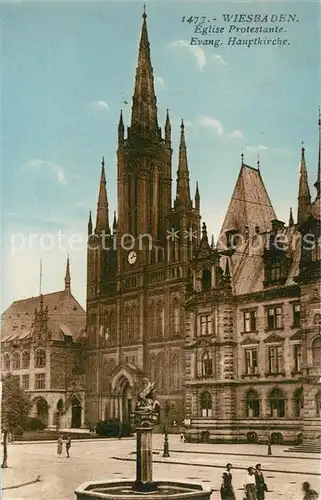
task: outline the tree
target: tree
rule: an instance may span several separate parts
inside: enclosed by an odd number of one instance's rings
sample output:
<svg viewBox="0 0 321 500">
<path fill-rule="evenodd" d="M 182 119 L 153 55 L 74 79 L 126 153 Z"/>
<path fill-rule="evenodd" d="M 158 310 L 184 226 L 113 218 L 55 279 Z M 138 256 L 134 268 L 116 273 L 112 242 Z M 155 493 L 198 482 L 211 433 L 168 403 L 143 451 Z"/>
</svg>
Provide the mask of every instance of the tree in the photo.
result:
<svg viewBox="0 0 321 500">
<path fill-rule="evenodd" d="M 13 435 L 24 426 L 29 413 L 30 403 L 29 397 L 19 385 L 19 380 L 10 373 L 2 378 L 2 390 L 1 413 L 1 421 L 3 432 L 3 461 L 1 467 L 3 468 L 7 468 L 7 440 L 9 431 Z"/>
</svg>

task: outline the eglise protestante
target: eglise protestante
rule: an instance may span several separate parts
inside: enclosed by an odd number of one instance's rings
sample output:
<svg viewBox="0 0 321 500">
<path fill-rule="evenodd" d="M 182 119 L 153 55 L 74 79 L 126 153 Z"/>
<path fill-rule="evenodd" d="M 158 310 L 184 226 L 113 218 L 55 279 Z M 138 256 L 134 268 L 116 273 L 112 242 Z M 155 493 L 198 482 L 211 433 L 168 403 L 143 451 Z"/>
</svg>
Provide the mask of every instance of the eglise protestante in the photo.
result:
<svg viewBox="0 0 321 500">
<path fill-rule="evenodd" d="M 102 164 L 96 220 L 89 219 L 88 228 L 87 318 L 88 364 L 85 416 L 89 425 L 107 418 L 119 418 L 124 422 L 129 419 L 139 384 L 145 374 L 155 381 L 161 405 L 169 404 L 169 421 L 186 422 L 187 439 L 213 441 L 221 439 L 254 441 L 266 439 L 268 435 L 275 441 L 293 441 L 316 436 L 320 425 L 320 380 L 321 370 L 320 245 L 305 249 L 304 235 L 320 238 L 320 155 L 317 172 L 316 199 L 311 198 L 303 147 L 301 156 L 297 218 L 295 222 L 291 211 L 288 225 L 277 219 L 259 169 L 245 165 L 243 155 L 239 174 L 217 245 L 208 241 L 206 226 L 200 224 L 200 195 L 197 185 L 195 195 L 191 194 L 184 125 L 182 121 L 179 148 L 175 197 L 172 201 L 172 154 L 170 117 L 168 111 L 163 130 L 159 125 L 146 18 L 144 11 L 136 73 L 130 125 L 126 129 L 121 113 L 118 128 L 117 175 L 118 209 L 110 226 L 104 160 Z M 282 238 L 290 244 L 274 244 Z"/>
</svg>

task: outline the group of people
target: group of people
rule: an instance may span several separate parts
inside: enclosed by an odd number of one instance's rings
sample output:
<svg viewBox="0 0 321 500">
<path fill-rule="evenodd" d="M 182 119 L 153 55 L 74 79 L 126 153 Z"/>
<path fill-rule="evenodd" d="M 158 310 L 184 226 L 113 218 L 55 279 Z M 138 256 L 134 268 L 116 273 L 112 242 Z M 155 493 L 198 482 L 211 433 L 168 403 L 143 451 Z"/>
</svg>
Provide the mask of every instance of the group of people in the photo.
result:
<svg viewBox="0 0 321 500">
<path fill-rule="evenodd" d="M 71 445 L 71 439 L 68 435 L 65 439 L 62 435 L 58 438 L 57 445 L 57 453 L 59 457 L 61 457 L 63 450 L 63 444 L 65 444 L 66 456 L 68 459 L 70 456 L 69 452 Z"/>
<path fill-rule="evenodd" d="M 244 491 L 244 500 L 265 500 L 265 494 L 268 490 L 262 471 L 261 464 L 258 463 L 255 467 L 249 467 L 243 481 Z M 232 482 L 232 474 L 231 472 L 232 466 L 231 462 L 226 465 L 226 470 L 223 474 L 222 479 L 222 483 L 220 489 L 221 500 L 236 500 L 236 499 Z"/>
<path fill-rule="evenodd" d="M 260 462 L 254 467 L 248 467 L 247 473 L 244 477 L 243 481 L 244 493 L 243 500 L 265 500 L 265 493 L 269 491 L 262 472 L 262 468 Z M 233 465 L 229 462 L 226 466 L 226 470 L 222 476 L 222 483 L 220 489 L 221 500 L 236 500 L 236 499 L 232 482 L 232 475 L 231 470 Z M 305 482 L 302 484 L 303 500 L 318 500 L 319 497 L 317 492 L 312 489 L 309 482 Z"/>
</svg>

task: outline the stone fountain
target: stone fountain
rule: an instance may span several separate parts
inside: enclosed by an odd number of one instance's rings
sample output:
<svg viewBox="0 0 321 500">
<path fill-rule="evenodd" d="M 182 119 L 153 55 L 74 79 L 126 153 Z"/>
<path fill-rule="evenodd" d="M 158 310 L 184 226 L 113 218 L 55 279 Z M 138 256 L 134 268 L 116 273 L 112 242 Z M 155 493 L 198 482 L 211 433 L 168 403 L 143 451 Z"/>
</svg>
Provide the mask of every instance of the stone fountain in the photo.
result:
<svg viewBox="0 0 321 500">
<path fill-rule="evenodd" d="M 153 481 L 152 440 L 152 435 L 153 427 L 158 420 L 159 410 L 159 404 L 154 397 L 154 384 L 144 378 L 145 385 L 143 389 L 138 395 L 136 407 L 132 416 L 133 422 L 136 432 L 136 481 L 104 481 L 104 480 L 88 482 L 81 485 L 75 492 L 77 500 L 92 500 L 96 499 L 115 500 L 140 500 L 144 499 L 153 500 L 209 500 L 211 493 L 210 489 L 204 490 L 200 484 L 188 483 L 167 480 Z"/>
</svg>

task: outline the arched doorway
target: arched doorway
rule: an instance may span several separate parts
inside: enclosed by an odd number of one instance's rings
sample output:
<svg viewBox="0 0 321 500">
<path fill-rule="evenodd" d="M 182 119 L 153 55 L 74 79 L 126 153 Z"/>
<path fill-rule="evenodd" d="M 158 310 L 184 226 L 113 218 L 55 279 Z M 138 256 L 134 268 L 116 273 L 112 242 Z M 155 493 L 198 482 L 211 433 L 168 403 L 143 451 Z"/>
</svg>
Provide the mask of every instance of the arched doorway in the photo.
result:
<svg viewBox="0 0 321 500">
<path fill-rule="evenodd" d="M 80 428 L 81 426 L 81 415 L 82 411 L 81 404 L 77 397 L 73 396 L 71 400 L 71 428 Z"/>
<path fill-rule="evenodd" d="M 45 427 L 49 426 L 48 425 L 48 403 L 42 396 L 35 401 L 36 407 L 36 417 L 40 420 L 41 420 Z"/>
<path fill-rule="evenodd" d="M 124 422 L 128 422 L 130 420 L 130 416 L 132 413 L 132 397 L 131 388 L 127 379 L 123 386 L 122 393 L 122 414 L 120 419 L 124 424 Z"/>
</svg>

